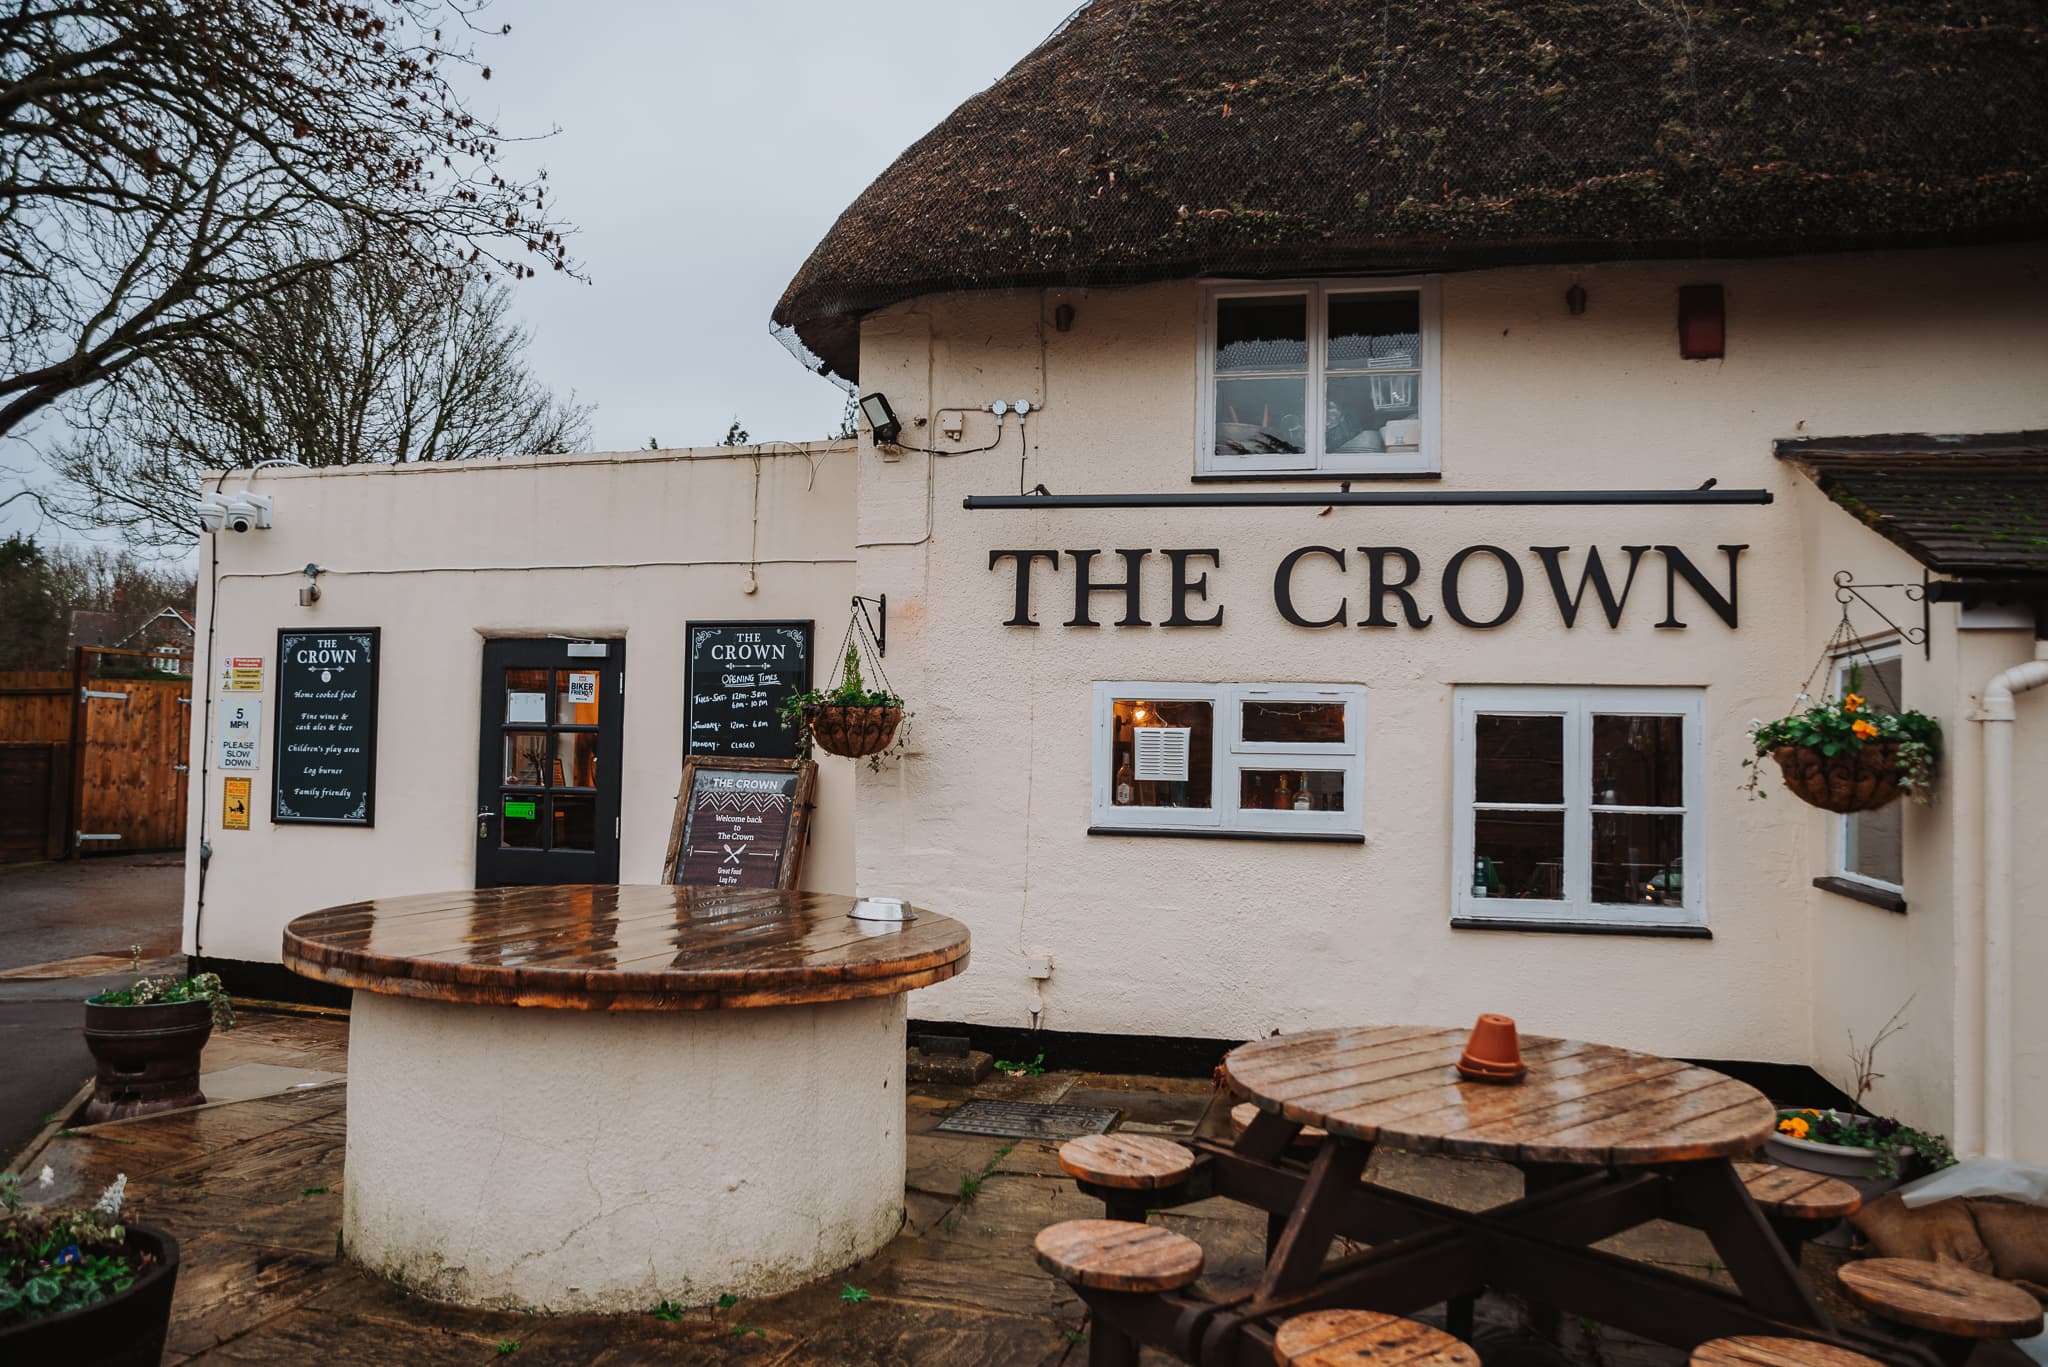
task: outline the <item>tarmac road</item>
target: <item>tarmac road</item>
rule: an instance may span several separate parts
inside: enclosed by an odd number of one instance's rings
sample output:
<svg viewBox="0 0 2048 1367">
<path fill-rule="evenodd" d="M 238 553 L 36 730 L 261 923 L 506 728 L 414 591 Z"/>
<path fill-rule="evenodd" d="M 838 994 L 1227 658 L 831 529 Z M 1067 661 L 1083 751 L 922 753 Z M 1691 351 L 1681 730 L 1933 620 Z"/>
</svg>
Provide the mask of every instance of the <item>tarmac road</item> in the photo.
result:
<svg viewBox="0 0 2048 1367">
<path fill-rule="evenodd" d="M 0 971 L 94 954 L 127 955 L 131 945 L 141 945 L 145 963 L 178 955 L 183 867 L 175 857 L 139 855 L 60 863 L 0 867 Z M 0 1167 L 91 1077 L 92 1063 L 81 1034 L 83 998 L 126 983 L 126 971 L 86 978 L 0 980 Z"/>
</svg>

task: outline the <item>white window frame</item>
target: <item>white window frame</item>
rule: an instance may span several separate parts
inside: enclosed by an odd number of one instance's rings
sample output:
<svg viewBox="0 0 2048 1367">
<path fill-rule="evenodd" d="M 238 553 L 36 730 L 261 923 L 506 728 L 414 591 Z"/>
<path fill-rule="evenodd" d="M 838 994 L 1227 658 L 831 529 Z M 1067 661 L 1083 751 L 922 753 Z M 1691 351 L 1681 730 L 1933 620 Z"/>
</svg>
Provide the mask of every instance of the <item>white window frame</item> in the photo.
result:
<svg viewBox="0 0 2048 1367">
<path fill-rule="evenodd" d="M 1457 689 L 1452 873 L 1453 913 L 1457 919 L 1550 922 L 1620 928 L 1657 927 L 1703 927 L 1706 923 L 1704 690 L 1693 688 L 1639 688 L 1596 686 L 1470 686 Z M 1592 717 L 1613 715 L 1678 716 L 1683 722 L 1683 900 L 1679 906 L 1596 903 L 1591 900 L 1592 817 L 1594 812 L 1665 812 L 1671 809 L 1598 804 L 1591 802 Z M 1470 889 L 1475 858 L 1476 720 L 1483 713 L 1564 718 L 1564 848 L 1564 898 L 1555 900 L 1475 897 Z M 1511 808 L 1541 807 L 1545 804 L 1499 804 Z"/>
<path fill-rule="evenodd" d="M 1436 276 L 1226 283 L 1209 286 L 1204 291 L 1198 353 L 1197 472 L 1208 475 L 1297 472 L 1306 475 L 1431 474 L 1440 472 L 1441 345 L 1440 286 Z M 1330 294 L 1378 294 L 1411 293 L 1418 295 L 1421 347 L 1418 414 L 1422 427 L 1417 451 L 1396 453 L 1324 453 L 1328 303 Z M 1302 453 L 1217 454 L 1215 447 L 1216 375 L 1213 355 L 1220 298 L 1307 295 L 1308 341 L 1306 420 Z"/>
<path fill-rule="evenodd" d="M 1846 693 L 1849 669 L 1852 664 L 1875 664 L 1893 660 L 1900 660 L 1901 694 L 1897 704 L 1903 709 L 1905 705 L 1903 695 L 1904 664 L 1901 643 L 1896 636 L 1859 644 L 1834 656 L 1831 669 L 1831 699 L 1837 701 Z M 1855 884 L 1903 896 L 1903 883 L 1893 883 L 1852 870 L 1849 866 L 1849 829 L 1855 814 L 1831 814 L 1834 876 Z M 1903 852 L 1904 834 L 1901 830 L 1901 865 L 1903 874 Z"/>
<path fill-rule="evenodd" d="M 1177 683 L 1150 681 L 1106 681 L 1093 684 L 1093 721 L 1091 827 L 1121 830 L 1238 831 L 1356 835 L 1362 833 L 1362 792 L 1366 689 L 1361 685 L 1263 683 Z M 1120 806 L 1113 802 L 1114 702 L 1119 699 L 1209 701 L 1213 709 L 1211 765 L 1213 806 L 1199 809 Z M 1253 700 L 1344 704 L 1346 743 L 1283 744 L 1242 741 L 1242 704 Z M 1342 772 L 1346 805 L 1341 812 L 1298 812 L 1240 808 L 1241 772 L 1277 768 Z"/>
</svg>

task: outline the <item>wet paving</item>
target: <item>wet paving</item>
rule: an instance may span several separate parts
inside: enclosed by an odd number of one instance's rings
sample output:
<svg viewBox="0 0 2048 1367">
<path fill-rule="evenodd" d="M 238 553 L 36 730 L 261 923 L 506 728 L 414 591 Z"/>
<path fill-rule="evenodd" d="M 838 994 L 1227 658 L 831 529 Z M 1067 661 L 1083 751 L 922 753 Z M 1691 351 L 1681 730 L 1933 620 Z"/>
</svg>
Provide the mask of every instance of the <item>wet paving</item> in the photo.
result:
<svg viewBox="0 0 2048 1367">
<path fill-rule="evenodd" d="M 940 1133 L 935 1127 L 964 1100 L 975 1098 L 1117 1107 L 1131 1130 L 1164 1135 L 1227 1134 L 1227 1109 L 1207 1081 L 1050 1072 L 1037 1076 L 997 1073 L 975 1087 L 915 1086 L 908 1100 L 907 1219 L 900 1235 L 873 1257 L 819 1284 L 773 1298 L 657 1314 L 597 1317 L 475 1311 L 430 1303 L 355 1270 L 339 1253 L 347 1096 L 345 1079 L 170 1115 L 60 1132 L 21 1159 L 31 1173 L 47 1162 L 59 1176 L 54 1199 L 90 1198 L 119 1172 L 127 1174 L 131 1219 L 167 1229 L 181 1241 L 182 1261 L 166 1363 L 255 1364 L 330 1362 L 417 1367 L 495 1362 L 567 1364 L 941 1364 L 945 1367 L 1080 1367 L 1086 1360 L 1087 1308 L 1032 1260 L 1032 1237 L 1059 1219 L 1099 1217 L 1102 1208 L 1059 1172 L 1053 1143 Z M 205 1068 L 252 1079 L 281 1068 L 308 1079 L 346 1072 L 346 1023 L 342 1019 L 248 1013 L 239 1029 L 214 1036 Z M 1530 1338 L 1526 1308 L 1491 1297 L 1480 1304 L 1481 1347 L 1489 1364 L 1563 1361 L 1597 1367 L 1677 1367 L 1685 1356 L 1570 1317 L 1556 1328 L 1562 1353 Z M 1263 1259 L 1264 1216 L 1216 1198 L 1151 1218 L 1204 1245 L 1204 1287 L 1226 1293 L 1250 1285 Z M 1520 1176 L 1500 1163 L 1380 1152 L 1374 1156 L 1373 1180 L 1450 1204 L 1476 1209 L 1519 1195 Z M 1658 1223 L 1609 1241 L 1609 1250 L 1726 1284 L 1711 1249 L 1697 1232 Z M 1810 1247 L 1807 1271 L 1816 1285 L 1831 1284 L 1833 1250 Z"/>
</svg>

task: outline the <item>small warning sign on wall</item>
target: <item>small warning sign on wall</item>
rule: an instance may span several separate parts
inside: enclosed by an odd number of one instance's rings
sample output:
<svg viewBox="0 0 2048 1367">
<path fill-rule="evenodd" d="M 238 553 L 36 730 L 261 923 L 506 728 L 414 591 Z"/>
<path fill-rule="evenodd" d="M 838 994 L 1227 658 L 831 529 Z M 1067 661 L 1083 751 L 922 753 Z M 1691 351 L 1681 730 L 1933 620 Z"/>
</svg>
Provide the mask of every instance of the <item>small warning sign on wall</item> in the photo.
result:
<svg viewBox="0 0 2048 1367">
<path fill-rule="evenodd" d="M 224 781 L 222 823 L 223 829 L 246 830 L 250 829 L 250 809 L 251 779 L 244 777 L 226 777 Z"/>
</svg>

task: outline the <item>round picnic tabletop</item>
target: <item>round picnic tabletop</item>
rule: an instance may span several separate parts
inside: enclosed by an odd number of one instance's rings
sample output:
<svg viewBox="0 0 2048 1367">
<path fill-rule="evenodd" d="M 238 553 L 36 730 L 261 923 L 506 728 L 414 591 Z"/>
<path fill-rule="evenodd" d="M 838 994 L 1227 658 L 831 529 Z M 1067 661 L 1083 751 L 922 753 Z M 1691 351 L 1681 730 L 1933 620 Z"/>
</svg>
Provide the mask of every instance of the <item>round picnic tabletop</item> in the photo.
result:
<svg viewBox="0 0 2048 1367">
<path fill-rule="evenodd" d="M 1386 1026 L 1323 1030 L 1262 1040 L 1231 1051 L 1224 1064 L 1232 1088 L 1268 1112 L 1348 1138 L 1414 1150 L 1494 1157 L 1513 1162 L 1582 1165 L 1638 1165 L 1736 1156 L 1761 1146 L 1775 1127 L 1775 1109 L 1759 1091 L 1710 1069 L 1600 1044 L 1533 1036 L 1520 1038 L 1528 1076 L 1514 1086 L 1467 1081 L 1454 1069 L 1469 1036 L 1469 1028 Z"/>
<path fill-rule="evenodd" d="M 374 899 L 317 911 L 294 919 L 284 931 L 283 963 L 303 976 L 362 991 L 438 1001 L 595 1011 L 686 1011 L 823 1003 L 898 994 L 953 977 L 968 966 L 969 932 L 959 921 L 923 911 L 907 923 L 852 919 L 853 898 L 803 892 L 648 885 L 560 885 L 478 889 Z"/>
</svg>

